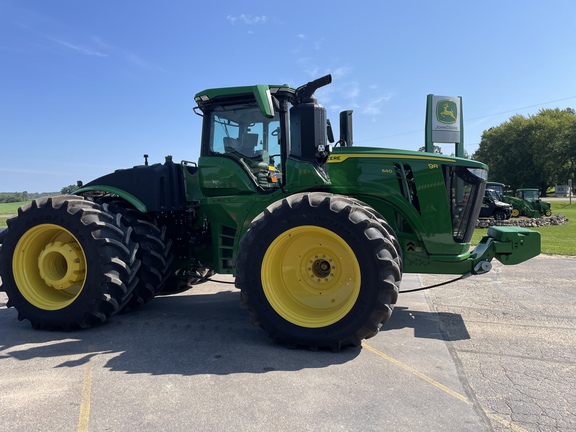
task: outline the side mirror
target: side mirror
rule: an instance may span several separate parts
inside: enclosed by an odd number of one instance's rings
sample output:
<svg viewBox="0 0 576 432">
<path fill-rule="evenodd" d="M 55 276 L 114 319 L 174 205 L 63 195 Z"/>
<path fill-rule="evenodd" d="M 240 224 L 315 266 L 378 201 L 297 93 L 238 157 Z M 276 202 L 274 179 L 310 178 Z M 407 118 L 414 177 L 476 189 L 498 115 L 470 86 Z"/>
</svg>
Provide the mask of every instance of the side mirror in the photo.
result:
<svg viewBox="0 0 576 432">
<path fill-rule="evenodd" d="M 339 119 L 340 133 L 340 137 L 339 141 L 342 146 L 353 146 L 352 117 L 352 110 L 341 111 Z"/>
<path fill-rule="evenodd" d="M 327 121 L 327 139 L 329 143 L 334 143 L 334 135 L 330 120 L 328 118 Z"/>
</svg>

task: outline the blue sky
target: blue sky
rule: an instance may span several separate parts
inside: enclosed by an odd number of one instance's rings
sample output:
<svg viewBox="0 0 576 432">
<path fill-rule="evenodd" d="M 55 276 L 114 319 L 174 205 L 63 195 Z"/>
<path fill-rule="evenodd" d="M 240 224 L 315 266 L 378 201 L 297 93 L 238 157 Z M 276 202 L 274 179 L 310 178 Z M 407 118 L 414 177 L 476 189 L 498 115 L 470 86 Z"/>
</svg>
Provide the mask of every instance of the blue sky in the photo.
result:
<svg viewBox="0 0 576 432">
<path fill-rule="evenodd" d="M 206 88 L 269 83 L 297 86 L 331 72 L 334 83 L 316 92 L 320 103 L 326 107 L 334 125 L 341 109 L 354 109 L 354 144 L 416 150 L 424 144 L 426 94 L 461 96 L 463 101 L 465 148 L 471 154 L 476 150 L 483 131 L 506 121 L 514 114 L 531 115 L 543 108 L 576 108 L 576 4 L 573 0 L 452 2 L 412 1 L 236 1 L 200 2 L 189 0 L 66 0 L 0 0 L 0 192 L 24 191 L 33 192 L 56 191 L 79 180 L 88 181 L 105 173 L 143 163 L 143 153 L 150 154 L 150 162 L 163 162 L 164 156 L 197 161 L 201 119 L 193 113 L 193 95 Z M 444 153 L 453 153 L 453 146 L 443 146 Z"/>
</svg>

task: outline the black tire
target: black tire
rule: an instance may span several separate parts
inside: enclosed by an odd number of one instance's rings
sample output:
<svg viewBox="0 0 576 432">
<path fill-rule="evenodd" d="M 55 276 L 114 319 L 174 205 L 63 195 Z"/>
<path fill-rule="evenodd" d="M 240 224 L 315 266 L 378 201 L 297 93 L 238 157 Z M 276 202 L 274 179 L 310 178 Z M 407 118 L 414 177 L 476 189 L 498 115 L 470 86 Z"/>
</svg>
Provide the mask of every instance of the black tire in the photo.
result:
<svg viewBox="0 0 576 432">
<path fill-rule="evenodd" d="M 393 243 L 395 253 L 393 257 L 398 263 L 401 272 L 402 274 L 403 268 L 403 262 L 402 251 L 398 240 L 392 228 L 384 217 L 373 208 L 364 202 L 358 199 L 344 196 L 343 199 L 347 199 L 351 202 L 355 204 L 360 206 L 367 212 L 375 219 L 376 219 L 381 226 L 384 232 L 386 237 Z"/>
<path fill-rule="evenodd" d="M 138 280 L 136 275 L 141 263 L 136 257 L 138 245 L 131 241 L 132 229 L 122 226 L 120 216 L 106 211 L 99 205 L 76 196 L 59 196 L 37 199 L 19 209 L 17 217 L 8 220 L 8 230 L 0 250 L 0 274 L 8 299 L 7 306 L 17 308 L 19 320 L 28 319 L 35 329 L 68 330 L 88 327 L 104 321 L 116 313 L 127 303 Z"/>
<path fill-rule="evenodd" d="M 500 210 L 496 210 L 493 215 L 494 219 L 497 220 L 505 220 L 506 218 L 506 214 L 504 211 Z"/>
<path fill-rule="evenodd" d="M 173 257 L 170 251 L 172 242 L 166 236 L 166 227 L 159 228 L 156 224 L 154 218 L 135 209 L 125 202 L 116 200 L 108 203 L 102 203 L 102 207 L 108 211 L 121 214 L 123 224 L 132 228 L 132 239 L 139 245 L 136 257 L 142 262 L 137 274 L 138 282 L 133 291 L 132 296 L 122 310 L 126 311 L 136 309 L 152 300 L 163 288 L 170 275 L 171 265 Z"/>
<path fill-rule="evenodd" d="M 336 351 L 345 346 L 359 346 L 362 340 L 374 336 L 390 316 L 397 299 L 402 273 L 399 249 L 376 216 L 375 211 L 347 197 L 316 192 L 293 195 L 271 205 L 254 220 L 241 242 L 237 262 L 236 286 L 241 289 L 241 306 L 249 310 L 252 322 L 265 330 L 272 339 L 290 346 L 305 346 L 313 349 L 325 347 Z"/>
</svg>

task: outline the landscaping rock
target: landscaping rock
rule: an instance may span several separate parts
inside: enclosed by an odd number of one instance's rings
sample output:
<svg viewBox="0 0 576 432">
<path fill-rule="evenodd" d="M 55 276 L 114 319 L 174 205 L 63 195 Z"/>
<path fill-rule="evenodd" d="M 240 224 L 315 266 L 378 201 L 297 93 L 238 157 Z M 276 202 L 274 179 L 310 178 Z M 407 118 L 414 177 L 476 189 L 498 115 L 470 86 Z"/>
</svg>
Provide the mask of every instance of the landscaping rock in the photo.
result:
<svg viewBox="0 0 576 432">
<path fill-rule="evenodd" d="M 533 227 L 540 227 L 556 225 L 562 225 L 568 222 L 568 220 L 563 214 L 553 214 L 548 217 L 544 216 L 540 218 L 528 218 L 524 217 L 516 218 L 511 218 L 507 220 L 496 220 L 492 218 L 484 219 L 479 219 L 476 224 L 476 228 L 488 228 L 492 226 L 517 226 L 530 228 Z"/>
</svg>

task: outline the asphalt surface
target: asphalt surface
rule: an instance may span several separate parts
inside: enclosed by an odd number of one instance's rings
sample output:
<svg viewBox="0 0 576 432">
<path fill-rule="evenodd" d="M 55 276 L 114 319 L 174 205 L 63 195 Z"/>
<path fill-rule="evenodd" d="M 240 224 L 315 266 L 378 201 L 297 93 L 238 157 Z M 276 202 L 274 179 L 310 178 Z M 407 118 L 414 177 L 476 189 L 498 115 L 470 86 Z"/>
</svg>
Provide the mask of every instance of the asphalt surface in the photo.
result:
<svg viewBox="0 0 576 432">
<path fill-rule="evenodd" d="M 339 353 L 286 348 L 269 342 L 261 330 L 250 325 L 246 312 L 239 308 L 239 292 L 231 285 L 209 282 L 177 296 L 159 297 L 138 311 L 120 315 L 93 329 L 69 333 L 34 331 L 27 322 L 18 322 L 16 310 L 6 308 L 6 295 L 0 292 L 0 431 L 123 431 L 127 430 L 222 431 L 493 431 L 576 431 L 576 307 L 574 287 L 576 258 L 542 256 L 517 266 L 506 267 L 495 262 L 492 272 L 432 290 L 401 295 L 393 316 L 381 332 L 358 349 L 346 349 Z M 406 275 L 401 289 L 410 289 L 448 279 L 444 276 Z"/>
</svg>

